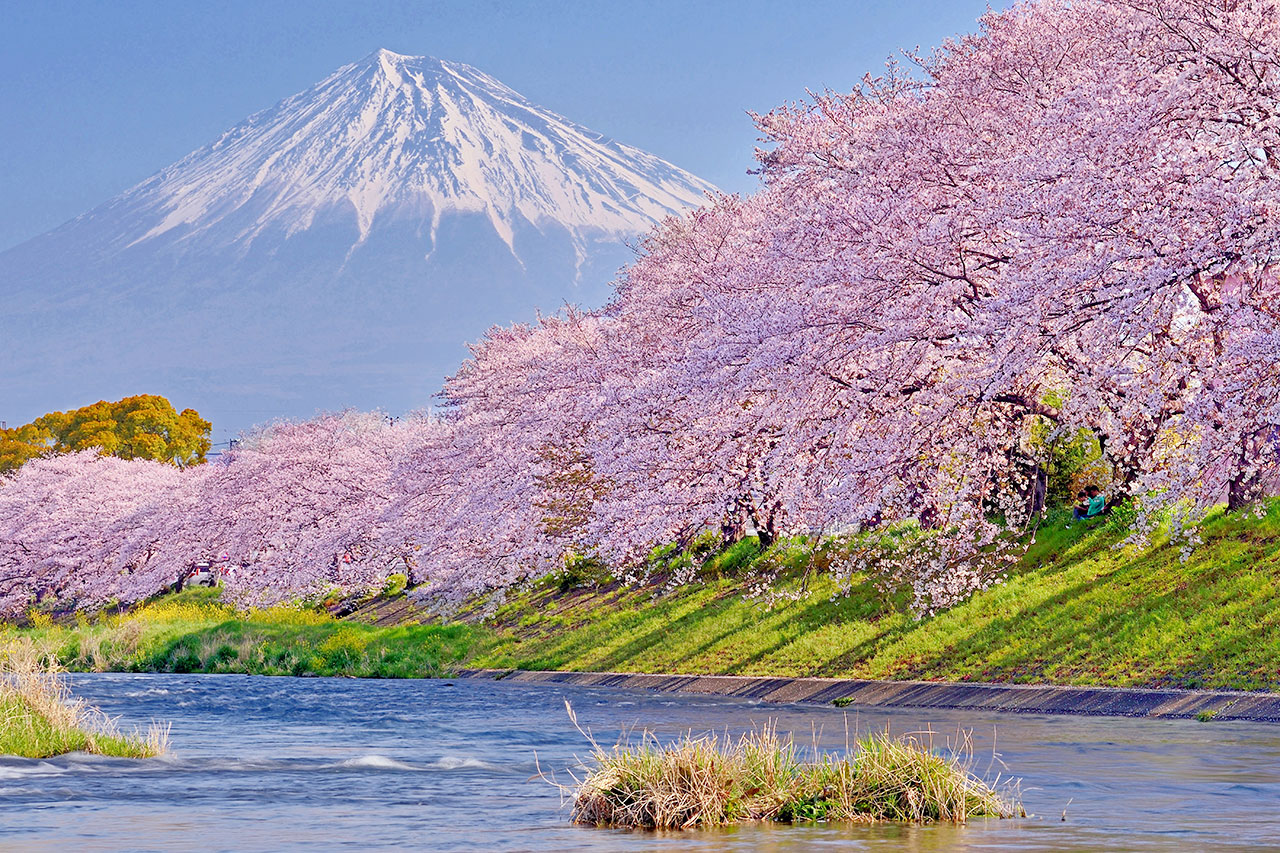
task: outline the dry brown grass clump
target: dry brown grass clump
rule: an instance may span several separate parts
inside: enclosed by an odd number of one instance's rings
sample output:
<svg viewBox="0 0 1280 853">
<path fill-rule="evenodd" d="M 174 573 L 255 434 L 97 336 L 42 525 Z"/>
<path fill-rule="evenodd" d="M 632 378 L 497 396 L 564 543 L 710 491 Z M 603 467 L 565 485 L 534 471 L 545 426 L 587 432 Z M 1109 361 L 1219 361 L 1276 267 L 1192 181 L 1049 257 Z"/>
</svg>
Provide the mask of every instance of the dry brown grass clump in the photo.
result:
<svg viewBox="0 0 1280 853">
<path fill-rule="evenodd" d="M 926 737 L 909 736 L 894 738 L 885 733 L 860 738 L 843 756 L 812 749 L 812 760 L 805 760 L 791 737 L 780 737 L 773 723 L 735 740 L 713 734 L 696 737 L 686 735 L 666 747 L 647 732 L 635 743 L 621 743 L 607 750 L 592 741 L 594 765 L 569 793 L 574 801 L 574 822 L 592 825 L 665 829 L 721 825 L 752 820 L 873 822 L 886 820 L 918 822 L 937 821 L 965 822 L 972 817 L 1011 817 L 1024 815 L 1013 787 L 984 783 L 961 758 L 935 755 Z M 968 755 L 966 736 L 957 754 Z"/>
</svg>

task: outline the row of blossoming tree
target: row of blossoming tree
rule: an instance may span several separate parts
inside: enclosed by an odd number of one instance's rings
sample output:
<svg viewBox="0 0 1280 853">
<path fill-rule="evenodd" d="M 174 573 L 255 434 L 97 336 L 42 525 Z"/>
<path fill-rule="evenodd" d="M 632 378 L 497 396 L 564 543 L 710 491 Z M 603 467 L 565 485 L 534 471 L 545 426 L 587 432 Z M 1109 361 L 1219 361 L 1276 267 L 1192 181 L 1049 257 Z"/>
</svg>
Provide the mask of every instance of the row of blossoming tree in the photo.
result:
<svg viewBox="0 0 1280 853">
<path fill-rule="evenodd" d="M 912 519 L 928 533 L 896 556 L 925 610 L 952 602 L 995 576 L 1010 535 L 1044 506 L 1036 435 L 1092 435 L 1115 476 L 1113 492 L 1136 499 L 1136 536 L 1172 512 L 1175 532 L 1214 504 L 1239 509 L 1262 495 L 1277 470 L 1280 417 L 1280 193 L 1280 8 L 1270 0 L 1042 0 L 983 18 L 981 31 L 926 56 L 911 55 L 848 94 L 826 93 L 756 118 L 765 139 L 761 190 L 749 197 L 724 196 L 655 230 L 604 310 L 563 314 L 489 333 L 445 389 L 446 415 L 388 421 L 352 413 L 266 428 L 214 464 L 189 469 L 82 454 L 30 462 L 0 488 L 0 609 L 15 614 L 39 599 L 88 607 L 150 596 L 202 555 L 224 554 L 238 569 L 227 582 L 234 594 L 251 601 L 286 601 L 328 586 L 364 589 L 401 567 L 438 594 L 460 596 L 550 572 L 571 555 L 592 555 L 617 567 L 637 565 L 654 547 L 716 529 L 730 540 L 753 528 L 763 541 L 798 532 L 889 528 Z"/>
</svg>

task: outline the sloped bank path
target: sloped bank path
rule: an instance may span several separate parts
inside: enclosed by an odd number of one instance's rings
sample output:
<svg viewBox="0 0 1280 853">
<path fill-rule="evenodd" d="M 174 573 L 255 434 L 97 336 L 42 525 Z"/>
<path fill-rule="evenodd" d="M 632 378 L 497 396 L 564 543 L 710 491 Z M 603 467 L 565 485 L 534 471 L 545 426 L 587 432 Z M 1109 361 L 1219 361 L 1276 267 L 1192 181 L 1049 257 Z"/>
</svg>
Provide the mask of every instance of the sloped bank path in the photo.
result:
<svg viewBox="0 0 1280 853">
<path fill-rule="evenodd" d="M 778 703 L 832 704 L 836 700 L 863 707 L 956 709 L 1025 713 L 1170 718 L 1280 722 L 1280 694 L 1234 691 L 1200 691 L 1161 689 L 841 679 L 587 672 L 462 669 L 456 677 L 531 683 L 654 690 L 659 692 L 719 695 Z"/>
</svg>

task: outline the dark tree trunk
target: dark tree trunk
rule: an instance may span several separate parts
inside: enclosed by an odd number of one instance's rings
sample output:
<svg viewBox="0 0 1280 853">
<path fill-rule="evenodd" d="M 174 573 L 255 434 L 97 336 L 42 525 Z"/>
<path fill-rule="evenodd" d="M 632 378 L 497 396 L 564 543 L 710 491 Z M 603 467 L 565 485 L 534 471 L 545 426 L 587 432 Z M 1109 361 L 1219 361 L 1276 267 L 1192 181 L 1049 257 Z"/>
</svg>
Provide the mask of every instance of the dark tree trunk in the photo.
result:
<svg viewBox="0 0 1280 853">
<path fill-rule="evenodd" d="M 1256 470 L 1251 471 L 1246 468 L 1244 456 L 1242 453 L 1238 459 L 1236 473 L 1228 484 L 1227 507 L 1227 512 L 1235 512 L 1248 506 L 1259 498 L 1259 488 L 1260 476 Z"/>
<path fill-rule="evenodd" d="M 774 504 L 762 515 L 754 506 L 749 514 L 762 550 L 767 549 L 776 541 L 777 535 L 776 528 L 779 506 Z"/>
<path fill-rule="evenodd" d="M 1133 485 L 1141 474 L 1140 454 L 1149 449 L 1154 440 L 1152 436 L 1139 434 L 1132 437 L 1133 443 L 1141 449 L 1113 454 L 1108 453 L 1108 447 L 1105 435 L 1100 436 L 1100 446 L 1104 459 L 1108 460 L 1116 474 L 1116 478 L 1111 487 L 1112 496 L 1108 503 L 1110 505 L 1126 498 L 1132 493 Z"/>
<path fill-rule="evenodd" d="M 1227 511 L 1232 513 L 1260 499 L 1262 490 L 1262 471 L 1260 466 L 1249 464 L 1256 459 L 1264 446 L 1264 435 L 1260 432 L 1242 437 L 1240 449 L 1236 455 L 1234 475 L 1228 485 Z"/>
<path fill-rule="evenodd" d="M 746 527 L 748 519 L 747 509 L 739 502 L 725 516 L 721 524 L 721 544 L 722 550 L 740 541 L 746 537 Z"/>
<path fill-rule="evenodd" d="M 1237 477 L 1229 483 L 1228 489 L 1227 512 L 1234 512 L 1246 507 L 1250 502 L 1249 494 L 1251 490 L 1243 477 Z"/>
<path fill-rule="evenodd" d="M 1046 508 L 1049 482 L 1049 476 L 1047 468 L 1042 465 L 1037 465 L 1032 475 L 1029 499 L 1029 518 L 1034 518 L 1044 513 Z"/>
</svg>

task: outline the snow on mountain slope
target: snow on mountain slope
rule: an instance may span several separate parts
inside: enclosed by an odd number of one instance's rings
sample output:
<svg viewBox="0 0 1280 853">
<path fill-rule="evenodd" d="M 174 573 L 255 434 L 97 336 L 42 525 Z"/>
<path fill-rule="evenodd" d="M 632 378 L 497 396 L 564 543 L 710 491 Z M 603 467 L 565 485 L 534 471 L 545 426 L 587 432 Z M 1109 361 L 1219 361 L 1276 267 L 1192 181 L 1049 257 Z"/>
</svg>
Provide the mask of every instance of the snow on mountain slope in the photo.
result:
<svg viewBox="0 0 1280 853">
<path fill-rule="evenodd" d="M 222 137 L 99 207 L 40 237 L 0 254 L 0 288 L 8 306 L 0 322 L 0 417 L 15 423 L 51 410 L 127 393 L 160 392 L 234 430 L 276 416 L 298 416 L 351 405 L 397 411 L 423 406 L 475 339 L 491 324 L 529 319 L 535 309 L 602 302 L 616 268 L 631 257 L 623 241 L 646 232 L 657 220 L 699 204 L 712 186 L 650 154 L 610 140 L 531 103 L 493 78 L 467 65 L 380 50 L 230 129 Z"/>
<path fill-rule="evenodd" d="M 707 184 L 640 150 L 613 142 L 536 106 L 496 80 L 470 66 L 379 50 L 362 62 L 346 66 L 311 89 L 257 115 L 125 195 L 164 214 L 164 218 L 136 240 L 143 241 L 185 225 L 193 236 L 215 228 L 233 211 L 255 199 L 260 213 L 234 236 L 237 242 L 247 244 L 273 224 L 284 223 L 286 236 L 311 226 L 318 211 L 328 206 L 351 206 L 362 238 L 367 237 L 379 212 L 403 205 L 426 207 L 437 219 L 445 211 L 483 212 L 510 247 L 515 216 L 533 223 L 552 221 L 576 231 L 628 235 L 645 230 L 657 219 L 700 203 Z"/>
</svg>

